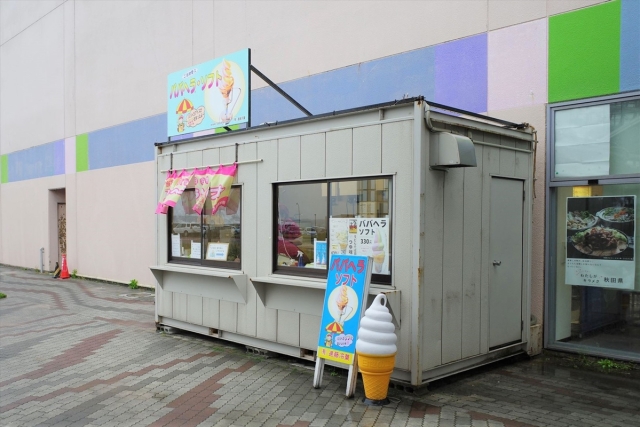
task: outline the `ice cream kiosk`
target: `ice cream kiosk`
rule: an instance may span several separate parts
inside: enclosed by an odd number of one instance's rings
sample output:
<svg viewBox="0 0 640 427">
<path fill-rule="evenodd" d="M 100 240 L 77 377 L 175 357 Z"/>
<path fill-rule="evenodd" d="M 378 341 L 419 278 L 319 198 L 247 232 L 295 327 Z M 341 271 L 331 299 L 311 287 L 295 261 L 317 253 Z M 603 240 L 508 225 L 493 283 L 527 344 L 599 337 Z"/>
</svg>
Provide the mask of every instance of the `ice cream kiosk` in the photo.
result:
<svg viewBox="0 0 640 427">
<path fill-rule="evenodd" d="M 384 292 L 398 336 L 393 382 L 415 388 L 443 376 L 526 351 L 529 339 L 532 178 L 535 144 L 533 130 L 528 125 L 512 123 L 429 102 L 419 97 L 276 123 L 235 127 L 235 118 L 244 115 L 241 96 L 249 90 L 247 80 L 238 77 L 237 58 L 208 65 L 213 71 L 211 89 L 205 76 L 203 90 L 218 90 L 210 105 L 175 85 L 174 121 L 169 123 L 170 141 L 156 144 L 157 182 L 157 262 L 150 267 L 156 279 L 156 320 L 158 327 L 172 327 L 246 345 L 252 348 L 313 360 L 316 353 L 327 278 L 327 266 L 333 254 L 370 256 L 373 263 L 368 306 L 376 294 Z M 197 126 L 209 123 L 215 131 L 197 133 Z M 349 316 L 346 303 L 338 316 Z"/>
</svg>

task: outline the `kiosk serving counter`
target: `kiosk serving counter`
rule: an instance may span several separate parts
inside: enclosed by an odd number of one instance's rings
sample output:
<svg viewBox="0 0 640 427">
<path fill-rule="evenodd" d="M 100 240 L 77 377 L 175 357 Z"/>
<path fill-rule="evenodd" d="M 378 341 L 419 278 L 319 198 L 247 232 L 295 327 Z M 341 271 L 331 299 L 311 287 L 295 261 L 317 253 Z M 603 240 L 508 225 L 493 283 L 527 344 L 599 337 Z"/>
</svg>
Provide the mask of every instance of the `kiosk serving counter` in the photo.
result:
<svg viewBox="0 0 640 427">
<path fill-rule="evenodd" d="M 393 380 L 415 386 L 481 364 L 526 351 L 530 337 L 530 268 L 532 181 L 535 144 L 532 129 L 478 115 L 437 111 L 420 97 L 401 101 L 166 143 L 157 145 L 157 193 L 162 194 L 167 171 L 199 170 L 237 163 L 237 171 L 227 205 L 213 215 L 208 201 L 201 216 L 191 210 L 198 191 L 187 187 L 179 202 L 165 215 L 157 215 L 157 265 L 151 266 L 156 282 L 156 323 L 297 357 L 315 358 L 326 279 L 326 266 L 333 252 L 372 256 L 375 265 L 369 296 L 385 292 L 396 326 L 398 349 Z"/>
</svg>

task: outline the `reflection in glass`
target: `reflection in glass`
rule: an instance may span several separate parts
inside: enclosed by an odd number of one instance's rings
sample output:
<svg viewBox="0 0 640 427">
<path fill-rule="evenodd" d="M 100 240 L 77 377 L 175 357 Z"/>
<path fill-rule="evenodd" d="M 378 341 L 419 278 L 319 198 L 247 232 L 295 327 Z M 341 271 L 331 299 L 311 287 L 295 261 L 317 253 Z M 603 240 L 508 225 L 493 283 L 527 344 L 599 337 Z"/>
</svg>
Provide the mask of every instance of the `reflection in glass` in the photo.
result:
<svg viewBox="0 0 640 427">
<path fill-rule="evenodd" d="M 215 215 L 211 215 L 212 208 L 210 198 L 206 201 L 202 216 L 198 215 L 192 208 L 195 203 L 195 192 L 193 188 L 186 189 L 181 196 L 180 201 L 169 212 L 170 224 L 169 222 L 170 235 L 169 242 L 171 259 L 200 263 L 207 263 L 211 261 L 234 262 L 234 265 L 229 264 L 229 268 L 240 268 L 241 246 L 241 187 L 235 185 L 231 191 L 227 206 L 219 209 Z"/>
<path fill-rule="evenodd" d="M 384 178 L 376 179 L 352 181 L 343 181 L 331 183 L 331 207 L 330 214 L 332 218 L 353 218 L 357 217 L 374 218 L 389 217 L 390 179 Z"/>
<path fill-rule="evenodd" d="M 277 203 L 275 231 L 275 257 L 276 269 L 291 274 L 304 274 L 319 275 L 318 270 L 326 270 L 332 254 L 345 254 L 371 256 L 374 262 L 374 281 L 386 283 L 390 282 L 391 266 L 391 226 L 390 207 L 392 178 L 376 178 L 374 179 L 359 179 L 293 184 L 280 184 L 275 187 Z M 292 267 L 302 267 L 315 270 L 300 270 Z"/>
<path fill-rule="evenodd" d="M 192 189 L 186 189 L 181 196 L 179 201 L 174 208 L 170 209 L 171 217 L 171 221 L 170 228 L 173 235 L 179 235 L 179 254 L 172 248 L 173 252 L 171 256 L 175 257 L 200 259 L 198 247 L 199 244 L 201 249 L 201 236 L 200 217 L 192 208 L 195 202 L 195 191 Z"/>
<path fill-rule="evenodd" d="M 222 207 L 217 211 L 215 215 L 211 215 L 211 200 L 207 199 L 203 216 L 203 237 L 204 243 L 203 251 L 206 251 L 203 258 L 207 259 L 240 262 L 241 248 L 241 213 L 240 209 L 241 193 L 240 187 L 233 187 L 226 207 Z M 211 244 L 222 244 L 217 246 L 219 249 L 226 246 L 226 259 L 221 259 L 210 252 L 212 248 Z"/>
<path fill-rule="evenodd" d="M 331 188 L 329 248 L 330 253 L 372 256 L 374 264 L 373 273 L 389 276 L 391 272 L 391 259 L 392 253 L 390 245 L 391 239 L 390 202 L 390 192 L 391 180 L 387 178 L 340 181 L 331 183 Z"/>
<path fill-rule="evenodd" d="M 640 99 L 635 100 L 615 103 L 611 104 L 611 143 L 610 166 L 610 175 L 616 175 L 640 173 Z"/>
<path fill-rule="evenodd" d="M 306 183 L 300 184 L 281 185 L 277 187 L 276 194 L 278 203 L 277 210 L 277 265 L 281 266 L 314 267 L 315 245 L 315 240 L 322 241 L 326 240 L 327 208 L 327 183 Z"/>
</svg>

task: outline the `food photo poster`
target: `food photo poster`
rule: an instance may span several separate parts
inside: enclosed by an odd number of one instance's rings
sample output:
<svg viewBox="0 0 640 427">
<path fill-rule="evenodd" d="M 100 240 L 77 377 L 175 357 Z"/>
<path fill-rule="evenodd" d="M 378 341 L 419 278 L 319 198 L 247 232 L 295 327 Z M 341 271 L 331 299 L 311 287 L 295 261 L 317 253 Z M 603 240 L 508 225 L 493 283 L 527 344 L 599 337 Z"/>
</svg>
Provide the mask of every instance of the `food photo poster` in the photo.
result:
<svg viewBox="0 0 640 427">
<path fill-rule="evenodd" d="M 574 197 L 567 198 L 566 230 L 567 234 L 566 257 L 566 285 L 592 286 L 619 289 L 633 289 L 635 280 L 635 244 L 636 229 L 635 224 L 636 196 L 622 196 Z"/>
</svg>

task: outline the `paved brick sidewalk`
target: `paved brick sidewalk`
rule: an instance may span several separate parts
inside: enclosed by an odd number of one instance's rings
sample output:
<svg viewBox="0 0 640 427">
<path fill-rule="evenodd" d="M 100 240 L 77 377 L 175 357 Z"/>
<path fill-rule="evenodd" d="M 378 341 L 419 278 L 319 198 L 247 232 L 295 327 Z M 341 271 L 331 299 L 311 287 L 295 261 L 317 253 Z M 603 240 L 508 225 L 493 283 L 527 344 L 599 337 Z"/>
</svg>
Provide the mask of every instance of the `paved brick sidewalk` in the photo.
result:
<svg viewBox="0 0 640 427">
<path fill-rule="evenodd" d="M 0 426 L 7 426 L 325 426 L 431 426 L 436 427 L 625 426 L 640 426 L 640 384 L 630 379 L 563 368 L 543 363 L 542 358 L 498 366 L 438 384 L 423 397 L 394 391 L 390 393 L 394 403 L 383 408 L 368 407 L 361 403 L 362 391 L 360 387 L 355 399 L 344 399 L 345 376 L 326 373 L 321 390 L 311 388 L 313 371 L 303 362 L 282 358 L 266 359 L 245 354 L 241 348 L 214 339 L 185 334 L 169 335 L 156 332 L 153 317 L 153 296 L 147 289 L 131 290 L 125 287 L 82 280 L 55 280 L 46 275 L 0 266 L 0 291 L 9 297 L 0 301 Z"/>
</svg>

